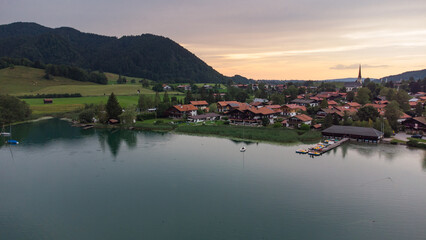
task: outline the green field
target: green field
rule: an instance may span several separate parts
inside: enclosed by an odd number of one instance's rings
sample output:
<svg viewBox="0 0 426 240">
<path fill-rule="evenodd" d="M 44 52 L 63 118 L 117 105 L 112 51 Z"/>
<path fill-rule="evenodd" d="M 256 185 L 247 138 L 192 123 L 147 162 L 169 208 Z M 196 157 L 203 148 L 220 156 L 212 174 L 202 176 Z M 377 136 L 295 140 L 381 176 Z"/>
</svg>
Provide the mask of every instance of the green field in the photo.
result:
<svg viewBox="0 0 426 240">
<path fill-rule="evenodd" d="M 8 94 L 16 96 L 34 95 L 41 94 L 67 94 L 79 93 L 84 97 L 76 98 L 57 98 L 53 99 L 53 104 L 44 104 L 42 99 L 23 99 L 29 104 L 34 115 L 38 116 L 59 113 L 71 112 L 83 108 L 85 104 L 93 104 L 106 103 L 109 95 L 113 92 L 117 97 L 120 104 L 124 107 L 136 105 L 139 97 L 137 91 L 139 90 L 142 94 L 154 96 L 155 92 L 150 89 L 143 88 L 139 82 L 143 78 L 135 78 L 125 76 L 129 82 L 133 79 L 137 80 L 135 84 L 128 83 L 126 84 L 115 84 L 119 74 L 109 73 L 105 73 L 110 84 L 104 85 L 87 82 L 81 82 L 62 77 L 54 76 L 51 80 L 44 79 L 45 71 L 40 69 L 22 66 L 15 66 L 12 68 L 0 69 L 0 94 Z M 176 96 L 179 100 L 184 98 L 185 94 L 177 91 L 168 92 L 169 97 Z M 221 90 L 225 91 L 225 86 L 221 84 Z M 205 84 L 196 84 L 200 87 Z M 160 93 L 161 99 L 164 93 Z"/>
<path fill-rule="evenodd" d="M 142 88 L 141 85 L 128 84 L 110 85 L 102 85 L 96 84 L 98 85 L 70 85 L 52 86 L 48 87 L 32 92 L 27 92 L 16 94 L 14 95 L 21 96 L 25 95 L 46 94 L 50 94 L 79 93 L 83 96 L 99 96 L 110 95 L 113 91 L 115 95 L 137 95 L 137 90 L 141 90 L 141 94 L 155 94 L 155 92 L 149 89 Z M 170 94 L 177 94 L 177 92 L 170 92 Z"/>
<path fill-rule="evenodd" d="M 40 69 L 33 68 L 20 66 L 15 66 L 14 68 L 10 68 L 0 69 L 0 94 L 5 94 L 18 95 L 23 93 L 32 94 L 35 92 L 48 87 L 65 85 L 84 86 L 96 86 L 97 84 L 86 82 L 81 82 L 62 77 L 55 77 L 51 80 L 47 80 L 43 78 L 44 74 L 44 70 Z"/>
<path fill-rule="evenodd" d="M 66 98 L 54 98 L 52 104 L 44 104 L 43 99 L 38 98 L 24 99 L 23 100 L 30 105 L 33 114 L 38 115 L 46 115 L 56 113 L 62 113 L 74 111 L 83 108 L 85 104 L 98 104 L 102 103 L 106 105 L 109 95 L 107 96 L 92 96 L 88 97 Z M 138 95 L 132 95 L 130 96 L 117 96 L 118 101 L 122 107 L 126 107 L 134 105 L 137 105 L 139 97 Z M 182 95 L 177 96 L 179 100 L 185 97 Z M 161 93 L 160 98 L 162 99 L 163 95 Z M 173 95 L 169 95 L 170 98 Z"/>
<path fill-rule="evenodd" d="M 143 78 L 133 78 L 125 77 L 129 80 L 134 79 L 138 82 L 133 84 L 115 84 L 103 85 L 87 82 L 83 82 L 72 80 L 67 78 L 54 76 L 50 81 L 43 78 L 45 70 L 21 66 L 16 66 L 13 68 L 0 69 L 0 94 L 9 94 L 17 96 L 44 94 L 80 93 L 84 96 L 99 96 L 110 95 L 113 91 L 115 95 L 136 95 L 138 90 L 140 90 L 141 94 L 155 94 L 155 92 L 150 89 L 142 88 L 138 81 Z M 107 78 L 114 83 L 113 79 L 118 79 L 118 74 L 106 73 Z M 169 92 L 169 95 L 178 94 L 184 94 L 179 92 Z"/>
<path fill-rule="evenodd" d="M 89 97 L 69 98 L 57 98 L 53 99 L 53 104 L 44 104 L 42 99 L 37 98 L 27 99 L 22 99 L 29 104 L 33 114 L 38 115 L 42 115 L 56 113 L 61 113 L 73 111 L 83 108 L 85 104 L 93 104 L 106 103 L 108 99 L 108 96 L 97 96 L 93 97 Z M 136 105 L 138 100 L 138 96 L 117 96 L 118 101 L 122 107 L 128 107 L 126 106 Z"/>
</svg>

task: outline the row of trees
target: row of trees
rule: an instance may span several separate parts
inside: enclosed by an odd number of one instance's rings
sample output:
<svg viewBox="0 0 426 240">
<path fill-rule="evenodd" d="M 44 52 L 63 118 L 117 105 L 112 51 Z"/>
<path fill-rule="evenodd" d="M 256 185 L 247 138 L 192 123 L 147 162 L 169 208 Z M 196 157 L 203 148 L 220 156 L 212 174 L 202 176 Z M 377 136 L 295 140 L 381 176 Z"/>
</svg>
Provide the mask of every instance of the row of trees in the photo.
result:
<svg viewBox="0 0 426 240">
<path fill-rule="evenodd" d="M 4 57 L 0 59 L 0 69 L 10 67 L 17 65 L 31 67 L 45 70 L 44 79 L 52 79 L 52 76 L 61 76 L 69 78 L 78 81 L 91 82 L 101 84 L 107 84 L 108 81 L 104 73 L 95 71 L 88 71 L 79 67 L 63 65 L 45 64 L 38 60 L 34 62 L 28 59 L 24 58 L 14 58 Z"/>
<path fill-rule="evenodd" d="M 119 103 L 113 92 L 109 97 L 106 105 L 101 104 L 95 105 L 94 104 L 86 105 L 84 110 L 79 114 L 79 118 L 80 122 L 87 123 L 93 122 L 94 118 L 97 118 L 99 122 L 103 123 L 107 123 L 109 119 L 119 119 L 126 118 L 129 113 L 128 111 L 132 112 L 130 107 L 128 110 L 123 111 L 123 109 Z"/>
<path fill-rule="evenodd" d="M 81 68 L 73 66 L 59 65 L 48 64 L 45 68 L 45 76 L 43 76 L 47 79 L 51 79 L 51 76 L 61 76 L 69 78 L 77 81 L 90 82 L 101 84 L 107 84 L 108 82 L 107 78 L 103 72 L 87 71 Z"/>
<path fill-rule="evenodd" d="M 116 96 L 112 93 L 109 97 L 106 105 L 86 105 L 84 110 L 79 114 L 79 120 L 86 123 L 93 122 L 93 118 L 97 118 L 99 122 L 103 123 L 107 123 L 109 119 L 118 119 L 122 122 L 129 123 L 134 120 L 139 112 L 145 112 L 151 108 L 156 108 L 157 117 L 166 117 L 166 110 L 172 106 L 183 102 L 177 99 L 176 96 L 169 97 L 167 92 L 165 92 L 162 99 L 157 92 L 154 97 L 147 95 L 140 95 L 136 106 L 131 106 L 123 109 L 119 103 Z"/>
</svg>

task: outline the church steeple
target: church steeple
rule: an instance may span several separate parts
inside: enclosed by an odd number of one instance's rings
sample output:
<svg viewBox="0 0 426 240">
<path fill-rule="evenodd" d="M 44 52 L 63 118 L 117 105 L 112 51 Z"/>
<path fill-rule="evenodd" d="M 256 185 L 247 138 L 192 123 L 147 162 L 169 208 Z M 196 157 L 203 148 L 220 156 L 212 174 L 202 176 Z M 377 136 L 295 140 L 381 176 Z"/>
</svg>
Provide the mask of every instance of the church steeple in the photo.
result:
<svg viewBox="0 0 426 240">
<path fill-rule="evenodd" d="M 358 83 L 362 84 L 361 68 L 361 63 L 359 66 L 359 72 L 358 77 L 356 81 Z"/>
</svg>

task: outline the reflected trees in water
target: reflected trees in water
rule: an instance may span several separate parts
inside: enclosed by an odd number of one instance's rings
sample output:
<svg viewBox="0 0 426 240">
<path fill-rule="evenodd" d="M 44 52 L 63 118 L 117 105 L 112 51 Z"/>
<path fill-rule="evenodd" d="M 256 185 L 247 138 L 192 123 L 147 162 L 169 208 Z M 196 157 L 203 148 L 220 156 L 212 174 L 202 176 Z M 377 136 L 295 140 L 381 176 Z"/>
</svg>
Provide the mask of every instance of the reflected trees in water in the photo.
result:
<svg viewBox="0 0 426 240">
<path fill-rule="evenodd" d="M 103 151 L 105 151 L 105 146 L 107 145 L 112 155 L 116 158 L 118 154 L 122 143 L 124 141 L 129 149 L 134 149 L 137 145 L 137 134 L 135 131 L 123 130 L 119 129 L 107 130 L 102 129 L 95 132 L 97 133 L 100 145 Z"/>
</svg>

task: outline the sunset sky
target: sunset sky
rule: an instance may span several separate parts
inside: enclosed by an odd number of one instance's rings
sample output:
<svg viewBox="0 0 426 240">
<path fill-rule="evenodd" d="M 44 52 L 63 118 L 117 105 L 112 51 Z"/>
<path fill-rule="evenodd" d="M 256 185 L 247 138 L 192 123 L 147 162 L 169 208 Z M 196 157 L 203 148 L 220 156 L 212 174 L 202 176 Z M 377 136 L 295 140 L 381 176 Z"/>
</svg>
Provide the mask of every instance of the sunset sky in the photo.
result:
<svg viewBox="0 0 426 240">
<path fill-rule="evenodd" d="M 315 80 L 358 76 L 358 64 L 363 64 L 363 77 L 372 77 L 377 78 L 406 71 L 426 69 L 426 0 L 290 0 L 265 0 L 261 1 L 247 0 L 216 0 L 212 1 L 192 0 L 158 0 L 154 1 L 138 0 L 96 0 L 71 0 L 67 1 L 49 0 L 0 0 L 0 25 L 18 21 L 33 22 L 50 27 L 70 26 L 81 31 L 112 36 L 135 35 L 150 33 L 168 37 L 185 47 L 221 73 L 230 76 L 237 74 L 256 79 L 311 79 Z"/>
</svg>

